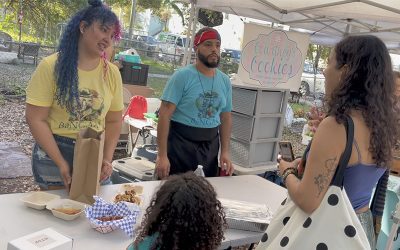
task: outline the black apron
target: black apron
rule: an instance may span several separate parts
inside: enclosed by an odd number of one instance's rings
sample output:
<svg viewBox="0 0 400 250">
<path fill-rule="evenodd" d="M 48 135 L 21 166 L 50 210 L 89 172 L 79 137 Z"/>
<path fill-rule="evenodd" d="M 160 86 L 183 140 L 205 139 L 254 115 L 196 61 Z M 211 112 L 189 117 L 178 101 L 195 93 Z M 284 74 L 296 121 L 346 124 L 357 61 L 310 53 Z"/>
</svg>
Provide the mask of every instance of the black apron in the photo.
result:
<svg viewBox="0 0 400 250">
<path fill-rule="evenodd" d="M 217 176 L 218 168 L 219 137 L 218 127 L 212 128 L 200 128 L 188 126 L 171 120 L 169 132 L 167 151 L 169 160 L 171 165 L 170 170 L 170 175 L 182 173 L 196 170 L 197 165 L 202 165 L 206 177 L 212 177 Z"/>
</svg>

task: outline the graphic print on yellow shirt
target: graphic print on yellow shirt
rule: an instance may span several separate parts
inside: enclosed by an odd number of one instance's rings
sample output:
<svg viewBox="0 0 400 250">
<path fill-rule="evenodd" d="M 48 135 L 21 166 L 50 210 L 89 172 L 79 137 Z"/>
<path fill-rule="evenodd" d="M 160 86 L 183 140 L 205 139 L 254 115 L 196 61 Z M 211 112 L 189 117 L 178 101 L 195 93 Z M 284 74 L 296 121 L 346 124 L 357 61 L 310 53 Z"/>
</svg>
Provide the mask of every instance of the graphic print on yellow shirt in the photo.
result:
<svg viewBox="0 0 400 250">
<path fill-rule="evenodd" d="M 113 64 L 108 64 L 108 72 L 104 76 L 104 63 L 102 60 L 95 69 L 90 71 L 86 71 L 78 69 L 79 89 L 79 96 L 81 107 L 77 109 L 72 113 L 61 107 L 57 103 L 55 96 L 56 87 L 54 75 L 54 67 L 57 57 L 57 53 L 43 59 L 32 76 L 27 88 L 27 97 L 26 102 L 32 105 L 50 108 L 49 115 L 47 121 L 53 134 L 75 138 L 81 129 L 90 127 L 98 131 L 104 130 L 105 124 L 105 118 L 108 111 L 119 111 L 123 110 L 122 82 L 119 70 Z"/>
<path fill-rule="evenodd" d="M 73 122 L 74 121 L 92 121 L 98 119 L 102 112 L 104 108 L 104 99 L 94 90 L 89 89 L 85 88 L 85 89 L 80 90 L 80 102 L 81 108 L 75 113 L 70 113 L 70 116 L 69 121 Z"/>
</svg>

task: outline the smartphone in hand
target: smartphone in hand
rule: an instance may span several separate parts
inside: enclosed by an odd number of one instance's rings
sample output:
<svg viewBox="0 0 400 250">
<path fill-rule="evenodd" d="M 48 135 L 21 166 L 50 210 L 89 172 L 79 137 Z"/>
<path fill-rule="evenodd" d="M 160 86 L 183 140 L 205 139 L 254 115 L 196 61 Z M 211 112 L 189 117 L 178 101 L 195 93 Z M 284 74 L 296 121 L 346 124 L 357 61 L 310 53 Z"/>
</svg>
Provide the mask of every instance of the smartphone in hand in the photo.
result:
<svg viewBox="0 0 400 250">
<path fill-rule="evenodd" d="M 285 161 L 291 162 L 292 161 L 295 159 L 294 156 L 293 152 L 292 145 L 290 142 L 286 141 L 281 141 L 279 143 L 281 158 L 282 159 Z"/>
</svg>

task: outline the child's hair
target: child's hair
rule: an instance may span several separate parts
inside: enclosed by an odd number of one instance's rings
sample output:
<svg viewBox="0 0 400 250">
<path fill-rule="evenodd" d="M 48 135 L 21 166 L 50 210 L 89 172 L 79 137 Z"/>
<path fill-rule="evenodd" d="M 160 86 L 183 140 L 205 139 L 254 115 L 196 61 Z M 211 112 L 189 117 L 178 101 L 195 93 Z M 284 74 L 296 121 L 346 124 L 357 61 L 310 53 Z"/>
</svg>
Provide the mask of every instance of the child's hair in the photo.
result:
<svg viewBox="0 0 400 250">
<path fill-rule="evenodd" d="M 88 0 L 89 6 L 81 10 L 73 16 L 67 25 L 60 40 L 58 48 L 58 56 L 55 67 L 54 73 L 56 84 L 56 98 L 57 102 L 61 107 L 65 107 L 69 112 L 75 112 L 80 105 L 79 99 L 78 78 L 78 44 L 80 36 L 80 31 L 79 26 L 82 20 L 89 26 L 93 23 L 97 21 L 108 26 L 114 25 L 117 28 L 113 38 L 117 41 L 120 37 L 120 25 L 117 16 L 112 12 L 110 8 L 105 5 L 99 0 Z"/>
<path fill-rule="evenodd" d="M 170 250 L 181 249 L 189 250 L 194 249 L 199 249 L 208 250 L 217 249 L 223 238 L 223 231 L 226 226 L 225 214 L 222 206 L 219 200 L 217 199 L 215 190 L 205 178 L 197 176 L 191 172 L 183 174 L 172 176 L 163 184 L 152 200 L 145 214 L 134 243 L 136 246 L 147 236 L 155 236 L 155 240 L 152 244 L 150 249 L 166 249 Z"/>
</svg>

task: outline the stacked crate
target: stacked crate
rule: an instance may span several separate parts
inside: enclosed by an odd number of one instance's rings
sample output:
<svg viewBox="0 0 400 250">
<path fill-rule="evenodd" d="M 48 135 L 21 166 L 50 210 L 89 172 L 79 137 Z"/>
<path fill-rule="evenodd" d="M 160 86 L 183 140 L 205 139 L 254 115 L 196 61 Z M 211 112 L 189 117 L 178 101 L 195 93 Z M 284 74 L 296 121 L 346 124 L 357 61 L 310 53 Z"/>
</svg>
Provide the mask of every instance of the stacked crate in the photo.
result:
<svg viewBox="0 0 400 250">
<path fill-rule="evenodd" d="M 276 164 L 276 160 L 278 152 L 278 143 L 281 139 L 287 104 L 289 94 L 289 90 L 270 88 L 255 86 L 233 85 L 232 90 L 232 131 L 230 145 L 232 162 L 239 166 L 247 168 Z"/>
</svg>

